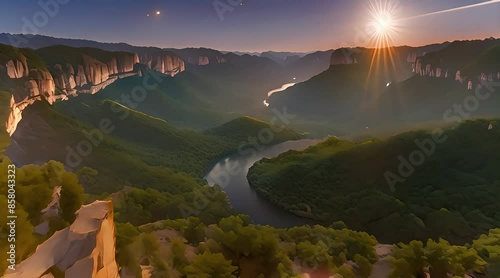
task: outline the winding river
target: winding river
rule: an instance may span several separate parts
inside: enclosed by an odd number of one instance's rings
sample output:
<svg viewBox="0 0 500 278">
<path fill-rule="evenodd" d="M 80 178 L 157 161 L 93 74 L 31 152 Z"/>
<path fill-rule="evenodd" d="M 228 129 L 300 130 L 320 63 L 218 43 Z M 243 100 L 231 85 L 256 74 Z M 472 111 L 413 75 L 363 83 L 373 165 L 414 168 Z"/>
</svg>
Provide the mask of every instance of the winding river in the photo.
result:
<svg viewBox="0 0 500 278">
<path fill-rule="evenodd" d="M 220 184 L 228 196 L 233 209 L 239 213 L 245 214 L 249 215 L 254 224 L 269 225 L 279 228 L 286 228 L 308 224 L 316 224 L 314 220 L 299 217 L 276 206 L 261 197 L 250 187 L 246 176 L 250 167 L 256 162 L 265 157 L 270 158 L 278 155 L 289 150 L 302 150 L 319 142 L 318 140 L 304 139 L 303 140 L 289 141 L 271 146 L 267 146 L 261 151 L 257 151 L 253 154 L 233 154 L 219 161 L 208 173 L 205 178 L 210 185 Z"/>
</svg>

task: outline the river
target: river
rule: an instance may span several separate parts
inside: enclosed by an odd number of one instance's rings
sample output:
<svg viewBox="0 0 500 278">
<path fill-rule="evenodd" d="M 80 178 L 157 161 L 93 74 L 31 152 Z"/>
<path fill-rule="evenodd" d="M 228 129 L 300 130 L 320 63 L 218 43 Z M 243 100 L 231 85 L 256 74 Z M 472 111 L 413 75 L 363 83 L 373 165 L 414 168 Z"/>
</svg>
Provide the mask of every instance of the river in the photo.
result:
<svg viewBox="0 0 500 278">
<path fill-rule="evenodd" d="M 295 85 L 297 83 L 286 83 L 279 88 L 272 90 L 267 93 L 268 99 L 272 94 L 283 91 Z M 268 104 L 267 100 L 266 98 L 263 102 L 265 106 L 269 106 L 269 102 Z"/>
<path fill-rule="evenodd" d="M 249 215 L 254 224 L 268 225 L 280 228 L 286 228 L 308 224 L 313 225 L 316 221 L 297 216 L 276 206 L 261 197 L 250 187 L 246 176 L 250 167 L 256 162 L 265 157 L 270 158 L 278 155 L 289 150 L 302 150 L 319 142 L 318 140 L 304 139 L 303 140 L 289 141 L 271 146 L 267 146 L 263 151 L 256 151 L 256 155 L 233 154 L 219 161 L 208 173 L 205 178 L 210 185 L 217 183 L 220 184 L 228 196 L 231 204 L 236 212 Z"/>
</svg>

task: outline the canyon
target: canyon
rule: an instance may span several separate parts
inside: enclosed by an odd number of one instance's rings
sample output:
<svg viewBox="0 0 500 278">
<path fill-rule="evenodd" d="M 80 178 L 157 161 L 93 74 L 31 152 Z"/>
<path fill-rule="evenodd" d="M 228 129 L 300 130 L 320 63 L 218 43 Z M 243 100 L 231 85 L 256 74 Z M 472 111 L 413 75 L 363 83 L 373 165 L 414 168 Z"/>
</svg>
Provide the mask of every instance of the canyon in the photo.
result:
<svg viewBox="0 0 500 278">
<path fill-rule="evenodd" d="M 185 64 L 183 59 L 176 55 L 166 51 L 149 53 L 145 52 L 141 54 L 124 52 L 112 52 L 89 48 L 73 48 L 65 46 L 54 46 L 41 49 L 34 53 L 30 50 L 18 49 L 8 46 L 1 46 L 10 54 L 8 58 L 3 57 L 0 61 L 0 80 L 5 88 L 13 94 L 10 105 L 11 109 L 6 125 L 7 132 L 12 135 L 22 118 L 22 111 L 34 102 L 44 99 L 51 104 L 59 100 L 64 100 L 79 93 L 87 93 L 94 94 L 108 86 L 118 79 L 136 75 L 140 72 L 134 65 L 143 64 L 160 73 L 173 76 L 185 70 Z"/>
</svg>

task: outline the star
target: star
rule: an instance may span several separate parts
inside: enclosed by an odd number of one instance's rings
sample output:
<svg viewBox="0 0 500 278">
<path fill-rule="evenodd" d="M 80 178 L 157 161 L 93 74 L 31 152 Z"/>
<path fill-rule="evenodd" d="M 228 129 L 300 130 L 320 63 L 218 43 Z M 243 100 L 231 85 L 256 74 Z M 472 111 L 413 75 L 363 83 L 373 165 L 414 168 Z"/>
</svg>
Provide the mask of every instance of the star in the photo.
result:
<svg viewBox="0 0 500 278">
<path fill-rule="evenodd" d="M 160 15 L 161 12 L 160 11 L 156 11 L 156 15 Z"/>
</svg>

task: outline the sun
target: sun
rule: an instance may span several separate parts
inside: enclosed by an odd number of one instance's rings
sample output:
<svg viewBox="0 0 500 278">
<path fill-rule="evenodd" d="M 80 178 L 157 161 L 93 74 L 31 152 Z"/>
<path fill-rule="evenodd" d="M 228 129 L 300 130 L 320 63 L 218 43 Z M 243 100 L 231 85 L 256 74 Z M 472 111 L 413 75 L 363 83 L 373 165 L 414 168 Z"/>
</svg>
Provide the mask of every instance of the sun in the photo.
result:
<svg viewBox="0 0 500 278">
<path fill-rule="evenodd" d="M 371 34 L 371 38 L 375 43 L 378 47 L 387 47 L 397 34 L 398 32 L 398 22 L 397 18 L 398 14 L 397 7 L 397 2 L 390 0 L 375 0 L 369 2 L 370 6 L 369 11 L 371 16 L 371 20 L 368 24 L 369 29 Z"/>
<path fill-rule="evenodd" d="M 369 8 L 368 6 L 369 15 L 367 25 L 367 30 L 370 37 L 369 46 L 372 47 L 372 52 L 370 66 L 367 77 L 367 86 L 372 77 L 372 73 L 378 75 L 388 70 L 396 68 L 393 50 L 394 41 L 398 35 L 400 35 L 403 24 L 401 24 L 401 5 L 400 0 L 368 0 Z M 387 80 L 386 88 L 390 86 L 390 80 Z"/>
<path fill-rule="evenodd" d="M 393 31 L 393 24 L 392 26 L 393 21 L 392 17 L 389 15 L 384 15 L 386 14 L 382 15 L 379 15 L 375 20 L 375 33 L 379 36 L 384 36 Z"/>
</svg>

